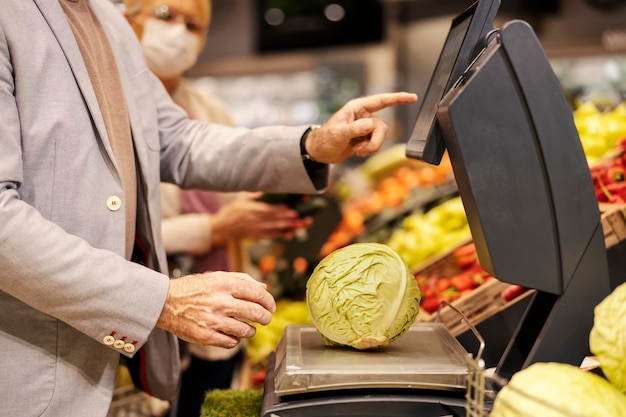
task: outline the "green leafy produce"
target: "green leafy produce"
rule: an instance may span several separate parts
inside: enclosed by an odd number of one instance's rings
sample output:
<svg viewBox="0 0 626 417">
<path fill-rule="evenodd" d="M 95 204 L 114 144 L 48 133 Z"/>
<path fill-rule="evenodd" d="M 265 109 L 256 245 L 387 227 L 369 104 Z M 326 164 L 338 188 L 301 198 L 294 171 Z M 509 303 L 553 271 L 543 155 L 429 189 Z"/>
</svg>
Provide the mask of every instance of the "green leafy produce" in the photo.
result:
<svg viewBox="0 0 626 417">
<path fill-rule="evenodd" d="M 405 333 L 414 322 L 419 310 L 420 292 L 414 277 L 401 257 L 388 246 L 377 243 L 354 243 L 333 252 L 324 258 L 316 267 L 307 283 L 306 294 L 306 302 L 311 320 L 328 345 L 348 346 L 361 350 L 382 347 L 395 340 Z"/>
<path fill-rule="evenodd" d="M 510 381 L 497 395 L 489 417 L 626 417 L 626 396 L 605 379 L 597 375 L 581 369 L 573 365 L 558 363 L 536 363 L 513 375 Z"/>
<path fill-rule="evenodd" d="M 210 391 L 206 394 L 204 402 L 201 409 L 201 417 L 258 417 L 262 411 L 263 389 L 238 390 L 224 389 L 216 389 Z"/>
<path fill-rule="evenodd" d="M 590 349 L 597 358 L 601 368 L 607 379 L 623 392 L 626 392 L 626 284 L 621 284 L 599 304 L 594 309 L 594 322 L 589 339 Z"/>
</svg>

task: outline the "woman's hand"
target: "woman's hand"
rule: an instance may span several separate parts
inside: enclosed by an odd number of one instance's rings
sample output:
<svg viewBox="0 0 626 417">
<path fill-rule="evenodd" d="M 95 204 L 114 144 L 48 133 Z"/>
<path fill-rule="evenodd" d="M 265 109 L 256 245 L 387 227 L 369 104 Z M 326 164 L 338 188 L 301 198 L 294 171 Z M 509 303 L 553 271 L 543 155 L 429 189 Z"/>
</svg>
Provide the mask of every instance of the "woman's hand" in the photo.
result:
<svg viewBox="0 0 626 417">
<path fill-rule="evenodd" d="M 300 218 L 297 212 L 283 205 L 271 204 L 255 200 L 262 193 L 250 193 L 244 197 L 236 199 L 222 207 L 219 212 L 212 216 L 212 245 L 223 246 L 228 240 L 246 238 L 254 239 L 273 238 L 280 238 L 291 239 L 297 229 L 311 226 L 312 218 Z"/>
</svg>

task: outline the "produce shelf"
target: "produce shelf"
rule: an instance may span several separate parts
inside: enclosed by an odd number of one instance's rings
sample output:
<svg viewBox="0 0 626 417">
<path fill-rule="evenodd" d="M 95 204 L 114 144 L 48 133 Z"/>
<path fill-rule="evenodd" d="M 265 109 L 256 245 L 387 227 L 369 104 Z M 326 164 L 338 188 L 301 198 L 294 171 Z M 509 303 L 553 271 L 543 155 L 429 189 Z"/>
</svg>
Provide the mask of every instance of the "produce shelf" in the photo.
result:
<svg viewBox="0 0 626 417">
<path fill-rule="evenodd" d="M 411 213 L 415 211 L 436 203 L 443 199 L 451 197 L 457 194 L 458 190 L 457 183 L 452 179 L 444 184 L 428 187 L 414 189 L 407 197 L 400 206 L 393 208 L 389 208 L 367 221 L 364 233 L 354 241 L 371 241 L 370 237 L 376 234 L 381 229 L 400 221 Z M 379 235 L 377 240 L 381 240 Z"/>
<path fill-rule="evenodd" d="M 453 308 L 444 305 L 432 313 L 422 308 L 415 321 L 426 322 L 433 322 L 437 320 L 446 326 L 452 335 L 456 336 L 468 330 L 468 324 L 477 325 L 485 319 L 497 313 L 517 301 L 517 299 L 507 299 L 502 296 L 503 292 L 515 285 L 503 282 L 493 277 L 487 276 L 485 282 L 468 292 L 464 293 L 458 298 L 448 302 Z M 421 265 L 415 272 L 415 277 L 436 277 L 440 279 L 448 279 L 464 272 L 459 266 L 455 257 L 456 250 L 470 244 L 471 239 L 453 248 L 445 253 L 432 258 Z M 524 289 L 521 295 L 532 292 Z M 466 317 L 467 321 L 460 316 L 459 312 Z"/>
</svg>

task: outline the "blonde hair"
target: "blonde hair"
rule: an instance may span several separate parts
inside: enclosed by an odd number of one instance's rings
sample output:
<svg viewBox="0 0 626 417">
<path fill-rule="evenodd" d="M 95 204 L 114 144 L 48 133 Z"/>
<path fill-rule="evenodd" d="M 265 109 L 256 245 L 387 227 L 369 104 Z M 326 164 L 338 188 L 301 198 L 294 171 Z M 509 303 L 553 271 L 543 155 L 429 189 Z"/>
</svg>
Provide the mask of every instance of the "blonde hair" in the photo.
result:
<svg viewBox="0 0 626 417">
<path fill-rule="evenodd" d="M 134 16 L 139 14 L 144 6 L 145 0 L 124 0 L 124 11 L 125 15 L 130 16 Z M 202 11 L 209 20 L 210 22 L 211 16 L 211 0 L 199 0 L 199 4 L 202 9 Z"/>
<path fill-rule="evenodd" d="M 129 16 L 132 16 L 138 14 L 140 12 L 144 2 L 144 0 L 124 0 L 124 13 Z"/>
</svg>

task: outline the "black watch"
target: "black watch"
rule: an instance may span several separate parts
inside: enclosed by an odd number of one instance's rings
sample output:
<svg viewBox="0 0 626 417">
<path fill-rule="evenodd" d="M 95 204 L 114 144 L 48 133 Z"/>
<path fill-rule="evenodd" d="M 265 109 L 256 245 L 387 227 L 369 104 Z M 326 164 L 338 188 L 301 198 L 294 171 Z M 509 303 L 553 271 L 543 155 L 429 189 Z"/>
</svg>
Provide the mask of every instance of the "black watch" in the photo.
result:
<svg viewBox="0 0 626 417">
<path fill-rule="evenodd" d="M 300 148 L 301 156 L 302 160 L 306 163 L 308 161 L 315 163 L 320 163 L 316 161 L 308 154 L 305 144 L 309 133 L 314 130 L 319 128 L 321 126 L 319 125 L 312 125 L 305 131 L 301 138 L 300 143 Z"/>
</svg>

